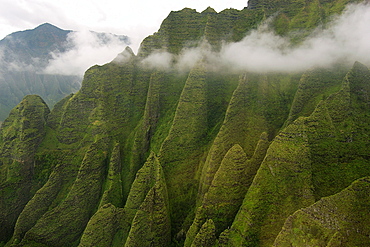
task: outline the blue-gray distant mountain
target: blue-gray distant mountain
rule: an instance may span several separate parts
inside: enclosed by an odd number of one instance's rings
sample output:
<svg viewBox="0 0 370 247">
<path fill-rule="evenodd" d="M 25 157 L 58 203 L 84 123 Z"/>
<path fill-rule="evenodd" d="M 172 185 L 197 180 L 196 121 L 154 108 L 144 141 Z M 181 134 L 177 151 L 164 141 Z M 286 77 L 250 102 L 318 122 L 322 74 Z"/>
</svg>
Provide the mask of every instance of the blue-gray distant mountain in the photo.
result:
<svg viewBox="0 0 370 247">
<path fill-rule="evenodd" d="M 81 76 L 74 75 L 46 74 L 44 70 L 52 58 L 52 54 L 61 54 L 74 48 L 72 43 L 68 41 L 68 35 L 74 32 L 70 30 L 63 30 L 46 22 L 32 30 L 21 31 L 10 34 L 0 41 L 0 123 L 4 120 L 9 113 L 11 109 L 19 103 L 25 95 L 32 94 L 37 94 L 41 96 L 50 107 L 68 94 L 75 92 L 79 89 L 82 80 Z M 129 42 L 128 37 L 101 33 L 94 33 L 101 45 L 109 43 L 110 37 L 114 36 L 118 40 L 122 42 L 122 50 Z"/>
</svg>

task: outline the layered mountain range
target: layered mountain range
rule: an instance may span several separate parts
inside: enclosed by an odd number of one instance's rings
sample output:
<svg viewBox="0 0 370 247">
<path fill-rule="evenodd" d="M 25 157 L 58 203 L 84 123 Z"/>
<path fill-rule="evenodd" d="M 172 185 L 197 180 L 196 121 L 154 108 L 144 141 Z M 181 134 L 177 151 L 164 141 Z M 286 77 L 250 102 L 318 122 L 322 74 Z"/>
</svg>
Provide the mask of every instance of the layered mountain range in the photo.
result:
<svg viewBox="0 0 370 247">
<path fill-rule="evenodd" d="M 290 40 L 292 46 L 300 44 L 319 25 L 329 25 L 331 16 L 342 13 L 350 2 L 333 0 L 299 1 L 264 1 L 250 0 L 248 7 L 242 10 L 228 9 L 217 13 L 211 7 L 200 13 L 190 9 L 171 12 L 156 33 L 144 39 L 137 56 L 128 47 L 110 63 L 86 70 L 81 89 L 58 102 L 51 111 L 41 96 L 28 95 L 11 111 L 0 130 L 0 240 L 4 246 L 278 246 L 370 246 L 369 208 L 370 204 L 370 117 L 370 70 L 360 61 L 342 62 L 326 67 L 313 67 L 304 71 L 284 72 L 254 72 L 214 62 L 210 52 L 219 52 L 225 43 L 238 42 L 263 23 L 277 34 Z M 184 54 L 194 48 L 198 53 L 195 61 L 189 62 Z"/>
<path fill-rule="evenodd" d="M 34 94 L 40 95 L 50 107 L 66 96 L 79 90 L 82 80 L 82 76 L 75 73 L 68 73 L 46 70 L 57 54 L 61 55 L 76 49 L 77 43 L 71 38 L 79 32 L 68 30 L 63 30 L 46 22 L 32 30 L 21 31 L 10 34 L 0 41 L 0 122 L 4 121 L 11 109 L 17 105 L 25 95 Z M 122 47 L 130 43 L 127 36 L 121 36 L 104 33 L 99 33 L 91 32 L 97 39 L 101 45 L 107 45 L 113 36 L 121 42 Z"/>
</svg>

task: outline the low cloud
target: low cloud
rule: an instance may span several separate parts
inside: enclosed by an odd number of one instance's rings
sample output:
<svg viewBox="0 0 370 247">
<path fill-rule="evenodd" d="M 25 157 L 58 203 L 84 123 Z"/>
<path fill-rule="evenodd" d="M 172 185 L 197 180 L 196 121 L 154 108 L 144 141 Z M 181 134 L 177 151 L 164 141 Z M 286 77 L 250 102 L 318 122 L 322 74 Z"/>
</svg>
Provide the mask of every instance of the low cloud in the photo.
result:
<svg viewBox="0 0 370 247">
<path fill-rule="evenodd" d="M 163 52 L 158 51 L 151 53 L 149 56 L 144 59 L 143 58 L 142 64 L 150 68 L 162 69 L 166 70 L 171 68 L 173 59 L 173 55 L 172 54 L 168 52 Z"/>
<path fill-rule="evenodd" d="M 89 31 L 81 31 L 77 32 L 71 32 L 67 38 L 67 51 L 63 52 L 55 52 L 51 53 L 52 59 L 51 58 L 43 72 L 49 74 L 77 75 L 82 76 L 88 68 L 96 64 L 102 65 L 113 60 L 128 44 L 128 40 L 123 40 L 118 36 L 111 34 L 102 34 Z"/>
<path fill-rule="evenodd" d="M 297 47 L 292 47 L 288 40 L 265 30 L 256 30 L 239 42 L 225 45 L 220 53 L 220 57 L 225 61 L 231 65 L 242 69 L 259 72 L 268 71 L 300 71 L 305 70 L 311 67 L 327 67 L 339 62 L 352 63 L 357 60 L 369 64 L 370 60 L 370 5 L 359 4 L 349 6 L 342 15 L 337 17 L 326 29 L 317 30 L 309 37 Z"/>
<path fill-rule="evenodd" d="M 295 72 L 304 71 L 313 67 L 329 67 L 339 62 L 344 63 L 353 64 L 356 60 L 370 66 L 370 4 L 358 4 L 356 5 L 351 5 L 344 11 L 342 15 L 335 17 L 331 23 L 329 23 L 325 29 L 321 28 L 317 29 L 299 45 L 293 46 L 288 38 L 282 37 L 277 35 L 268 28 L 268 23 L 262 24 L 258 29 L 251 32 L 240 42 L 224 44 L 220 51 L 216 53 L 212 51 L 209 45 L 202 43 L 196 47 L 185 49 L 177 57 L 166 53 L 154 53 L 145 60 L 154 67 L 162 63 L 158 68 L 168 68 L 171 66 L 181 70 L 188 70 L 200 59 L 206 60 L 211 68 L 218 70 L 222 69 L 224 70 L 228 69 L 243 70 L 255 72 Z M 160 58 L 164 58 L 162 62 Z"/>
<path fill-rule="evenodd" d="M 172 54 L 166 51 L 156 51 L 152 52 L 149 56 L 142 60 L 142 64 L 150 68 L 162 69 L 163 70 L 174 69 L 180 72 L 185 72 L 190 70 L 198 61 L 202 59 L 207 61 L 210 66 L 214 66 L 220 63 L 219 54 L 212 51 L 212 47 L 205 41 L 201 41 L 196 44 L 192 41 L 191 48 L 185 48 L 177 55 Z"/>
<path fill-rule="evenodd" d="M 210 68 L 208 69 L 211 69 L 220 63 L 221 59 L 219 58 L 219 54 L 213 51 L 212 52 L 212 48 L 206 41 L 202 41 L 197 47 L 193 48 L 187 48 L 182 50 L 176 61 L 176 69 L 180 70 L 181 71 L 185 71 L 190 69 L 194 66 L 196 62 L 202 59 L 207 62 L 208 65 L 209 63 Z"/>
<path fill-rule="evenodd" d="M 15 39 L 11 36 L 7 36 L 3 41 L 11 45 L 7 46 L 9 47 L 1 45 L 0 48 L 0 64 L 1 66 L 0 71 L 9 71 L 13 72 L 26 71 L 35 71 L 38 66 L 39 68 L 40 62 L 36 59 L 27 59 L 23 57 L 19 56 L 13 52 L 12 47 L 16 47 L 21 44 L 21 46 L 23 42 L 20 40 Z"/>
</svg>

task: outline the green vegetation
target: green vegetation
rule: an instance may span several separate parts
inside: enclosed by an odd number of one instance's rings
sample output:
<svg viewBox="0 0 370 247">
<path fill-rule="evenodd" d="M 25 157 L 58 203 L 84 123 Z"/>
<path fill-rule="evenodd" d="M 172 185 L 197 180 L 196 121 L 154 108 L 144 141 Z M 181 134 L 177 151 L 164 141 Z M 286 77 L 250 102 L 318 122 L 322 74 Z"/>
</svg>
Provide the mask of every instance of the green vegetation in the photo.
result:
<svg viewBox="0 0 370 247">
<path fill-rule="evenodd" d="M 129 232 L 125 246 L 166 246 L 170 242 L 171 236 L 169 212 L 168 196 L 166 183 L 161 165 L 159 163 L 157 158 L 152 155 L 150 163 L 147 163 L 152 170 L 142 172 L 150 172 L 146 175 L 151 175 L 154 184 L 149 189 L 137 210 L 132 222 L 131 228 Z M 141 190 L 136 190 L 129 193 L 135 198 L 137 192 L 141 193 Z M 126 205 L 125 209 L 129 206 Z"/>
<path fill-rule="evenodd" d="M 370 70 L 358 61 L 351 68 L 336 64 L 333 68 L 314 68 L 302 73 L 258 73 L 216 70 L 207 64 L 207 57 L 201 57 L 191 69 L 179 71 L 175 68 L 155 69 L 142 62 L 149 53 L 158 49 L 178 54 L 185 47 L 192 47 L 207 40 L 212 50 L 219 50 L 221 42 L 239 40 L 262 20 L 271 17 L 273 28 L 287 27 L 286 35 L 298 28 L 308 30 L 344 7 L 345 1 L 267 1 L 251 1 L 248 8 L 241 10 L 228 9 L 217 14 L 211 7 L 200 13 L 190 9 L 170 13 L 158 32 L 144 40 L 137 56 L 128 48 L 111 63 L 90 68 L 85 74 L 81 90 L 64 98 L 51 111 L 39 96 L 31 95 L 26 97 L 13 109 L 0 130 L 0 246 L 169 246 L 353 246 L 368 245 L 370 153 L 368 148 L 370 143 Z M 274 9 L 281 11 L 274 16 Z"/>
<path fill-rule="evenodd" d="M 33 95 L 28 95 L 11 111 L 8 118 L 4 122 L 0 130 L 0 176 L 1 180 L 0 185 L 0 224 L 2 227 L 1 241 L 7 241 L 11 237 L 16 220 L 26 204 L 32 198 L 32 191 L 41 186 L 35 180 L 39 174 L 35 173 L 38 169 L 35 162 L 35 152 L 42 141 L 46 133 L 45 128 L 47 119 L 50 111 L 46 104 L 39 96 Z"/>
<path fill-rule="evenodd" d="M 80 87 L 81 78 L 78 76 L 73 76 L 45 74 L 40 73 L 41 67 L 45 65 L 50 57 L 50 52 L 63 51 L 67 36 L 72 31 L 62 30 L 50 24 L 46 23 L 34 29 L 12 33 L 0 41 L 0 48 L 4 51 L 3 58 L 0 62 L 0 70 L 1 74 L 0 83 L 0 121 L 4 121 L 12 108 L 14 108 L 22 99 L 25 95 L 36 94 L 40 95 L 50 107 L 51 107 L 64 97 L 72 92 L 77 91 Z"/>
<path fill-rule="evenodd" d="M 286 217 L 295 211 L 303 207 L 308 206 L 314 202 L 314 198 L 312 193 L 310 152 L 303 122 L 303 119 L 298 119 L 279 134 L 271 144 L 261 165 L 247 193 L 229 232 L 229 241 L 231 246 L 241 246 L 245 245 L 254 246 L 268 246 L 272 244 Z"/>
<path fill-rule="evenodd" d="M 202 226 L 199 232 L 195 238 L 191 246 L 192 247 L 210 247 L 215 245 L 216 241 L 215 230 L 215 226 L 212 220 L 210 219 L 211 220 L 207 220 Z"/>
<path fill-rule="evenodd" d="M 120 226 L 119 222 L 121 221 L 124 214 L 122 208 L 117 208 L 112 204 L 108 203 L 100 207 L 98 211 L 92 216 L 87 225 L 79 243 L 78 247 L 91 246 L 102 246 L 110 247 L 108 246 L 114 246 L 114 238 L 118 231 Z"/>
<path fill-rule="evenodd" d="M 348 187 L 342 191 L 329 197 L 325 197 L 309 207 L 300 209 L 287 219 L 281 231 L 275 241 L 274 246 L 365 246 L 369 245 L 370 241 L 368 237 L 370 229 L 367 223 L 369 219 L 369 215 L 366 210 L 369 206 L 369 196 L 370 184 L 369 177 L 365 177 L 354 182 Z"/>
<path fill-rule="evenodd" d="M 195 204 L 195 196 L 196 190 L 195 175 L 202 153 L 201 147 L 204 145 L 203 141 L 206 137 L 207 131 L 207 98 L 206 71 L 203 63 L 199 63 L 192 70 L 189 75 L 179 99 L 173 122 L 167 137 L 164 141 L 160 150 L 159 158 L 164 170 L 167 181 L 171 212 L 171 218 L 174 225 L 174 229 L 179 230 L 183 221 L 186 217 L 191 209 Z"/>
<path fill-rule="evenodd" d="M 2 58 L 0 62 L 0 122 L 4 121 L 8 115 L 11 109 L 15 107 L 22 99 L 25 95 L 36 94 L 41 96 L 48 105 L 51 108 L 70 93 L 74 93 L 80 89 L 82 77 L 81 75 L 67 75 L 61 71 L 54 73 L 46 72 L 45 68 L 52 66 L 52 61 L 57 57 L 76 48 L 76 44 L 70 41 L 76 33 L 70 30 L 63 30 L 48 23 L 45 23 L 31 30 L 20 31 L 7 35 L 4 39 L 0 40 L 0 49 L 2 52 Z M 109 39 L 109 35 L 102 33 L 95 33 L 101 44 L 105 44 Z M 127 36 L 120 35 L 115 37 L 122 42 L 122 46 L 129 41 Z"/>
<path fill-rule="evenodd" d="M 29 231 L 25 234 L 24 239 L 30 241 L 39 242 L 48 245 L 54 245 L 65 246 L 77 241 L 84 230 L 88 222 L 99 202 L 100 193 L 102 189 L 103 176 L 107 160 L 107 139 L 101 139 L 92 144 L 87 151 L 83 160 L 77 176 L 66 198 L 57 206 L 45 213 Z"/>
</svg>

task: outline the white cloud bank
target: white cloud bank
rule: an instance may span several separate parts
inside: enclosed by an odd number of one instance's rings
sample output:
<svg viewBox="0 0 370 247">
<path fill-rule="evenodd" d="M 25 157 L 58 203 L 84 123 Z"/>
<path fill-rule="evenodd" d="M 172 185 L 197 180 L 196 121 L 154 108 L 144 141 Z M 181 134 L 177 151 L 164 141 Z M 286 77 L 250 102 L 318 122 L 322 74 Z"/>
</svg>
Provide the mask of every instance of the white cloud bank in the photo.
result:
<svg viewBox="0 0 370 247">
<path fill-rule="evenodd" d="M 113 60 L 118 54 L 124 50 L 127 45 L 124 41 L 120 40 L 119 37 L 112 34 L 105 34 L 104 42 L 97 32 L 86 31 L 80 31 L 76 32 L 71 32 L 67 38 L 67 46 L 71 48 L 64 52 L 57 52 L 51 53 L 52 58 L 43 72 L 49 74 L 78 75 L 82 76 L 88 68 L 96 64 L 102 65 Z"/>
<path fill-rule="evenodd" d="M 239 42 L 226 44 L 222 47 L 221 51 L 217 53 L 211 52 L 209 46 L 203 44 L 195 48 L 183 50 L 180 56 L 171 58 L 169 54 L 165 53 L 154 53 L 143 61 L 153 67 L 166 68 L 173 66 L 172 61 L 177 61 L 175 67 L 182 69 L 186 69 L 190 68 L 200 59 L 206 59 L 215 69 L 231 69 L 244 70 L 256 72 L 282 72 L 303 71 L 313 67 L 328 67 L 333 65 L 339 61 L 351 64 L 357 61 L 370 66 L 370 4 L 358 4 L 356 5 L 351 5 L 344 11 L 342 15 L 336 17 L 326 29 L 318 29 L 302 43 L 298 46 L 292 46 L 289 40 L 279 36 L 267 29 L 268 24 L 262 24 L 258 29 L 253 31 Z M 164 60 L 160 60 L 163 56 Z"/>
<path fill-rule="evenodd" d="M 316 30 L 313 35 L 307 38 L 299 47 L 290 48 L 289 41 L 270 32 L 266 32 L 258 30 L 251 33 L 240 42 L 231 44 L 224 46 L 220 54 L 221 58 L 236 67 L 253 71 L 302 71 L 314 66 L 321 67 L 325 67 L 330 66 L 339 61 L 351 63 L 357 60 L 363 63 L 370 64 L 370 5 L 361 4 L 349 6 L 342 15 L 336 18 L 326 30 Z"/>
<path fill-rule="evenodd" d="M 131 48 L 136 52 L 142 39 L 158 30 L 159 27 L 164 18 L 173 10 L 177 11 L 186 7 L 195 9 L 200 12 L 209 6 L 213 7 L 216 11 L 220 11 L 226 8 L 231 8 L 241 9 L 247 6 L 247 0 L 179 0 L 175 1 L 171 0 L 160 0 L 156 1 L 148 0 L 124 1 L 120 0 L 106 0 L 102 1 L 96 0 L 60 0 L 56 1 L 44 0 L 0 0 L 0 39 L 13 32 L 27 29 L 31 29 L 45 22 L 50 23 L 66 30 L 94 30 L 100 32 L 120 34 L 129 36 L 132 40 Z"/>
</svg>

